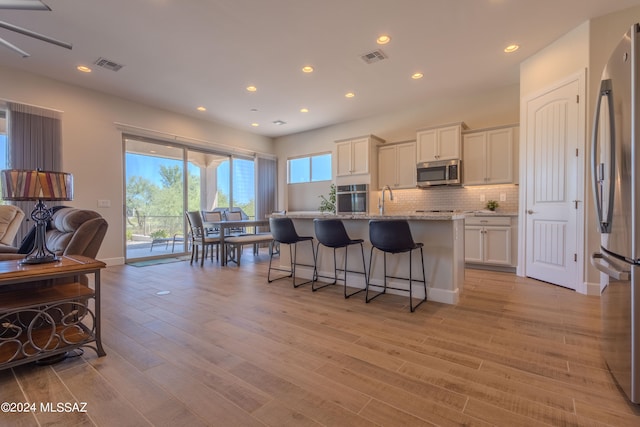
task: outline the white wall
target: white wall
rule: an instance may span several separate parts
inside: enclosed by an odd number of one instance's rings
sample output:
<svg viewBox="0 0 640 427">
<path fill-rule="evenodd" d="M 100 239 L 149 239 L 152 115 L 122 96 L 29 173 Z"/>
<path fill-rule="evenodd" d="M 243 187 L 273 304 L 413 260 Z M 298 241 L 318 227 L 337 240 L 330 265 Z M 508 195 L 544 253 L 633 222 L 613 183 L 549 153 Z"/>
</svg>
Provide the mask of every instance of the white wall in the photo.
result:
<svg viewBox="0 0 640 427">
<path fill-rule="evenodd" d="M 549 46 L 522 62 L 520 69 L 520 97 L 524 98 L 545 89 L 570 75 L 585 69 L 589 66 L 589 22 L 585 22 L 559 39 Z"/>
<path fill-rule="evenodd" d="M 233 129 L 223 125 L 208 122 L 139 104 L 120 98 L 63 83 L 20 71 L 0 67 L 0 98 L 64 111 L 62 124 L 63 142 L 63 168 L 74 175 L 75 199 L 68 205 L 99 211 L 109 222 L 109 229 L 97 258 L 112 264 L 121 263 L 124 256 L 123 205 L 123 153 L 121 132 L 113 123 L 119 122 L 174 135 L 267 153 L 273 153 L 273 139 Z M 97 208 L 97 199 L 111 200 L 111 208 Z"/>
<path fill-rule="evenodd" d="M 364 135 L 373 134 L 389 142 L 415 140 L 417 129 L 444 124 L 463 121 L 472 129 L 517 123 L 519 119 L 519 89 L 517 84 L 487 91 L 466 94 L 462 96 L 433 99 L 426 103 L 409 108 L 363 119 L 278 138 L 274 141 L 279 164 L 278 188 L 286 188 L 286 158 L 331 150 L 335 156 L 334 141 Z M 279 191 L 278 209 L 288 209 L 287 191 Z M 309 200 L 317 200 L 317 195 L 313 195 Z M 314 210 L 318 207 L 309 206 L 307 210 Z"/>
</svg>

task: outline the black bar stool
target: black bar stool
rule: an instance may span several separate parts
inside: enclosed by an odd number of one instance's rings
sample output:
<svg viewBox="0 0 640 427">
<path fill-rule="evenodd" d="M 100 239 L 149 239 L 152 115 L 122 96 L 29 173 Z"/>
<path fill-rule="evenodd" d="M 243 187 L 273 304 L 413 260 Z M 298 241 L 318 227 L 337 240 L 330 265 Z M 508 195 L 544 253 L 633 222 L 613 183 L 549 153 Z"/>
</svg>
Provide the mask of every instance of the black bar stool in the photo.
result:
<svg viewBox="0 0 640 427">
<path fill-rule="evenodd" d="M 347 233 L 343 223 L 340 219 L 314 219 L 315 236 L 318 241 L 316 248 L 315 262 L 316 268 L 314 275 L 316 279 L 318 278 L 317 267 L 317 260 L 320 244 L 333 249 L 334 271 L 333 282 L 319 287 L 315 287 L 315 279 L 312 284 L 312 290 L 315 291 L 324 287 L 336 284 L 338 280 L 343 280 L 344 284 L 344 295 L 345 299 L 349 297 L 365 290 L 364 288 L 349 294 L 347 292 L 347 272 L 354 273 L 363 274 L 365 278 L 365 284 L 367 281 L 367 277 L 363 246 L 364 239 L 351 239 Z M 356 244 L 360 245 L 362 255 L 363 271 L 348 270 L 347 264 L 348 246 Z M 337 267 L 336 256 L 336 249 L 345 248 L 344 266 L 343 270 Z M 338 279 L 337 274 L 338 270 L 344 272 L 344 279 Z M 328 278 L 332 277 L 321 276 Z"/>
<path fill-rule="evenodd" d="M 284 278 L 292 277 L 294 289 L 305 284 L 312 283 L 315 278 L 315 254 L 313 242 L 313 237 L 309 236 L 299 236 L 296 231 L 291 218 L 283 217 L 269 218 L 270 229 L 273 240 L 270 244 L 270 257 L 268 275 L 268 283 Z M 276 244 L 285 244 L 289 245 L 290 258 L 291 262 L 290 269 L 287 270 L 282 268 L 272 267 L 272 261 L 274 253 L 273 246 Z M 314 261 L 314 265 L 297 263 L 297 242 L 309 241 L 311 245 L 312 253 Z M 296 284 L 295 270 L 297 265 L 314 267 L 313 279 L 302 283 Z M 272 279 L 270 275 L 272 270 L 288 272 L 290 274 Z"/>
<path fill-rule="evenodd" d="M 367 303 L 384 293 L 389 289 L 407 291 L 407 289 L 396 288 L 387 286 L 387 277 L 391 278 L 409 281 L 409 285 L 410 311 L 412 312 L 421 304 L 427 300 L 426 278 L 425 274 L 423 252 L 423 243 L 416 243 L 413 239 L 408 222 L 405 220 L 371 220 L 369 223 L 369 229 L 370 241 L 372 245 L 370 256 L 369 271 L 369 281 L 367 282 L 365 299 Z M 375 248 L 383 252 L 384 256 L 384 281 L 383 290 L 369 299 L 369 289 L 371 277 L 372 255 Z M 397 254 L 409 251 L 409 278 L 404 277 L 388 276 L 387 274 L 386 253 Z M 414 280 L 412 274 L 412 252 L 417 249 L 420 250 L 423 278 L 422 280 Z M 413 282 L 423 283 L 424 289 L 424 297 L 417 305 L 413 306 L 412 287 Z"/>
</svg>

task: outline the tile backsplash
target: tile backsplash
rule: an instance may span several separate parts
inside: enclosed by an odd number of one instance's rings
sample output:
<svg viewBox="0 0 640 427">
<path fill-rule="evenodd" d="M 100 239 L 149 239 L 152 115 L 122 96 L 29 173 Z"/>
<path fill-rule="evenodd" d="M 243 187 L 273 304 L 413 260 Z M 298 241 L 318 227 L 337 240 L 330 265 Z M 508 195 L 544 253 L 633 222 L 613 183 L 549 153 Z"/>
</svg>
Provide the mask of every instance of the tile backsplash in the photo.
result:
<svg viewBox="0 0 640 427">
<path fill-rule="evenodd" d="M 471 187 L 456 187 L 446 186 L 423 189 L 406 189 L 393 191 L 394 200 L 390 202 L 388 192 L 385 196 L 385 213 L 404 213 L 419 210 L 461 210 L 465 211 L 485 209 L 486 200 L 496 200 L 499 204 L 497 212 L 507 212 L 512 213 L 518 211 L 519 185 L 496 185 L 495 186 Z M 383 194 L 379 191 L 373 193 L 371 204 L 374 208 L 378 205 L 378 198 Z M 500 201 L 501 194 L 505 196 L 506 200 Z M 484 195 L 484 201 L 480 200 Z"/>
</svg>

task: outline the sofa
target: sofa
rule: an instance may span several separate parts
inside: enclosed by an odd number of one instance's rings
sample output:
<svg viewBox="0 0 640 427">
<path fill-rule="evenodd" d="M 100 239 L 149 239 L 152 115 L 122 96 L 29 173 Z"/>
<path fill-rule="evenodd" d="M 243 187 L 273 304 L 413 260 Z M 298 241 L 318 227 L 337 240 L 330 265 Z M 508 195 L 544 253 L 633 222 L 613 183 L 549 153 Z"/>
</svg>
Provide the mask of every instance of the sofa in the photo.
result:
<svg viewBox="0 0 640 427">
<path fill-rule="evenodd" d="M 13 245 L 15 237 L 25 216 L 24 212 L 16 206 L 10 205 L 0 205 L 0 253 L 15 253 L 19 249 Z"/>
</svg>

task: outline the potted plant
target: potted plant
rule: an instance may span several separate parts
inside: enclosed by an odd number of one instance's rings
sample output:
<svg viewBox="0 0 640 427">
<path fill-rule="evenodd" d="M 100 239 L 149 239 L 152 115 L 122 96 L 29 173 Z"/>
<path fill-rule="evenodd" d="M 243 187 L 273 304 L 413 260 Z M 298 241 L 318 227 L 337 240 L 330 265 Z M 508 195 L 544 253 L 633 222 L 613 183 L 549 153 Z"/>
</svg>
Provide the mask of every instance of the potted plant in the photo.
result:
<svg viewBox="0 0 640 427">
<path fill-rule="evenodd" d="M 336 213 L 336 186 L 333 184 L 331 184 L 329 193 L 328 198 L 323 195 L 318 196 L 321 198 L 321 203 L 319 209 L 322 212 Z"/>
<path fill-rule="evenodd" d="M 499 206 L 499 204 L 497 201 L 493 200 L 489 200 L 486 204 L 486 208 L 491 211 L 495 211 Z"/>
</svg>

